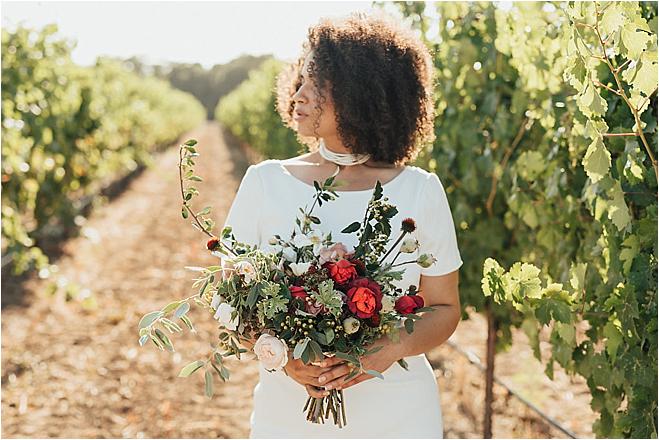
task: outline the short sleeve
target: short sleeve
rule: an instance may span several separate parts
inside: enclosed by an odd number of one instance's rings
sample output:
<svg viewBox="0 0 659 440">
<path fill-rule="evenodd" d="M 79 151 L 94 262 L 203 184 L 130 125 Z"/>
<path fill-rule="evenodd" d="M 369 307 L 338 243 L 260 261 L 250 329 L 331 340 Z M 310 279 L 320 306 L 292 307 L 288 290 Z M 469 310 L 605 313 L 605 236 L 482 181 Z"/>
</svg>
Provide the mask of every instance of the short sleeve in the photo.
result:
<svg viewBox="0 0 659 440">
<path fill-rule="evenodd" d="M 250 165 L 247 169 L 242 179 L 224 223 L 223 229 L 227 225 L 232 227 L 232 232 L 237 241 L 260 246 L 261 237 L 259 221 L 263 199 L 263 187 L 259 171 L 256 165 Z"/>
<path fill-rule="evenodd" d="M 454 224 L 445 191 L 436 173 L 430 173 L 421 193 L 419 211 L 419 218 L 417 222 L 417 238 L 419 242 L 419 254 L 429 253 L 438 260 L 428 268 L 421 268 L 421 275 L 430 276 L 439 276 L 455 271 L 463 264 L 458 247 Z"/>
</svg>

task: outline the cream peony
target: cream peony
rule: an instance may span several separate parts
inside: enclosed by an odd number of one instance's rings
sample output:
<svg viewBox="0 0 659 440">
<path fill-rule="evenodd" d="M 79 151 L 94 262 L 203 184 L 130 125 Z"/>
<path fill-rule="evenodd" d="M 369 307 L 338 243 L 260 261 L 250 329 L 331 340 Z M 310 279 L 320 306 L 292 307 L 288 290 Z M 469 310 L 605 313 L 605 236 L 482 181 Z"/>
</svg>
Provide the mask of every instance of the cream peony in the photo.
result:
<svg viewBox="0 0 659 440">
<path fill-rule="evenodd" d="M 281 340 L 268 334 L 262 334 L 257 340 L 253 348 L 256 355 L 264 368 L 269 371 L 282 369 L 288 363 L 288 346 Z"/>
<path fill-rule="evenodd" d="M 235 331 L 239 324 L 239 315 L 234 319 L 231 318 L 231 314 L 234 312 L 235 308 L 227 303 L 221 303 L 218 307 L 216 312 L 214 316 L 214 319 L 218 320 L 222 326 L 223 326 L 228 330 Z"/>
</svg>

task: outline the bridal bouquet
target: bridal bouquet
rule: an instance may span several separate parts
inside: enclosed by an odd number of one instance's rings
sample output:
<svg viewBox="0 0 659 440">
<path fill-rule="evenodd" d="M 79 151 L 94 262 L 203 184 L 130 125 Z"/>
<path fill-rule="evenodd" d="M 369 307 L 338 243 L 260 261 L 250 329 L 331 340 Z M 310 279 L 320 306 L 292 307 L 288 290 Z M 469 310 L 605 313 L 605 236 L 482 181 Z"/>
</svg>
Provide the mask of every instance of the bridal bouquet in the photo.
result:
<svg viewBox="0 0 659 440">
<path fill-rule="evenodd" d="M 165 316 L 169 313 L 193 329 L 187 314 L 191 298 L 219 321 L 221 329 L 217 346 L 205 361 L 199 360 L 186 365 L 178 376 L 187 376 L 206 366 L 206 394 L 212 396 L 212 367 L 224 381 L 230 377 L 222 362 L 224 357 L 234 355 L 239 358 L 247 350 L 238 346 L 244 341 L 255 341 L 253 351 L 267 371 L 281 370 L 289 360 L 289 353 L 306 364 L 320 361 L 326 356 L 337 356 L 355 367 L 346 380 L 364 372 L 384 379 L 380 372 L 362 369 L 360 357 L 377 351 L 382 347 L 371 347 L 384 334 L 396 342 L 400 327 L 411 333 L 419 312 L 429 311 L 413 285 L 404 290 L 395 286 L 394 281 L 402 279 L 405 264 L 415 264 L 429 268 L 436 260 L 430 254 L 422 254 L 416 259 L 395 263 L 399 255 L 417 252 L 418 241 L 405 237 L 417 227 L 411 217 L 402 221 L 399 238 L 384 255 L 391 231 L 390 220 L 398 210 L 383 196 L 379 181 L 361 222 L 354 222 L 343 229 L 343 233 L 357 233 L 360 242 L 354 249 L 332 240 L 331 233 L 325 234 L 315 227 L 322 222 L 312 214 L 314 207 L 337 197 L 333 176 L 322 183 L 314 182 L 316 191 L 311 209 L 301 209 L 290 239 L 284 241 L 278 234 L 270 239 L 271 253 L 236 241 L 228 224 L 219 237 L 211 236 L 205 247 L 221 259 L 224 265 L 193 269 L 203 272 L 192 287 L 201 286 L 199 292 L 191 297 L 171 303 L 159 311 L 146 314 L 139 323 L 140 345 L 151 339 L 160 349 L 174 349 L 163 331 L 154 327 L 157 322 L 172 333 L 182 330 L 174 321 Z M 304 407 L 309 421 L 322 424 L 330 415 L 340 428 L 346 424 L 343 390 L 333 390 L 323 398 L 309 397 Z M 205 229 L 197 216 L 211 212 L 207 207 L 195 216 L 187 205 L 196 189 L 185 190 L 181 179 L 184 219 L 190 214 L 205 232 L 212 227 L 212 220 L 204 219 Z M 192 166 L 196 141 L 190 140 L 182 146 L 180 174 L 183 177 L 183 161 Z M 191 180 L 201 180 L 189 170 L 185 175 Z M 388 263 L 383 262 L 395 250 L 395 257 Z M 402 359 L 397 362 L 405 369 L 407 363 Z M 218 281 L 214 279 L 217 272 L 223 274 Z"/>
</svg>

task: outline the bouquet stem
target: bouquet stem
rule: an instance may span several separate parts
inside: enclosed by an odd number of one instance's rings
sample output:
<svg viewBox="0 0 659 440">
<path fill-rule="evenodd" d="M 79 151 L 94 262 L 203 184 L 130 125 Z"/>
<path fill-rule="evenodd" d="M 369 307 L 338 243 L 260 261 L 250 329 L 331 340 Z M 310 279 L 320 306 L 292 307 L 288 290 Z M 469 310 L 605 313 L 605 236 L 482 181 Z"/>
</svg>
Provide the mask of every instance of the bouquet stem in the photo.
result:
<svg viewBox="0 0 659 440">
<path fill-rule="evenodd" d="M 313 423 L 324 423 L 331 413 L 335 425 L 341 428 L 347 424 L 346 420 L 343 390 L 331 390 L 328 396 L 321 398 L 316 398 L 309 396 L 303 409 L 307 414 L 306 419 Z"/>
</svg>

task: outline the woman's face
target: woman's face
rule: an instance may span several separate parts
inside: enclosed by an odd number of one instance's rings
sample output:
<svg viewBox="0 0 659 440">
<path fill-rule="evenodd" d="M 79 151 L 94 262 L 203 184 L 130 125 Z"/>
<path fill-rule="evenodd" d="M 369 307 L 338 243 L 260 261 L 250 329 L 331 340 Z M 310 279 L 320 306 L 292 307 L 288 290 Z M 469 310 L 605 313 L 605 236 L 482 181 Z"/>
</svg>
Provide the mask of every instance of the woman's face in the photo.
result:
<svg viewBox="0 0 659 440">
<path fill-rule="evenodd" d="M 297 130 L 300 135 L 321 138 L 325 139 L 335 137 L 337 133 L 337 124 L 335 118 L 335 109 L 329 89 L 329 83 L 326 83 L 323 92 L 325 100 L 321 101 L 320 94 L 309 75 L 307 70 L 310 64 L 313 60 L 313 52 L 310 52 L 305 59 L 301 72 L 301 85 L 293 97 L 295 105 L 293 116 L 297 126 Z"/>
</svg>

